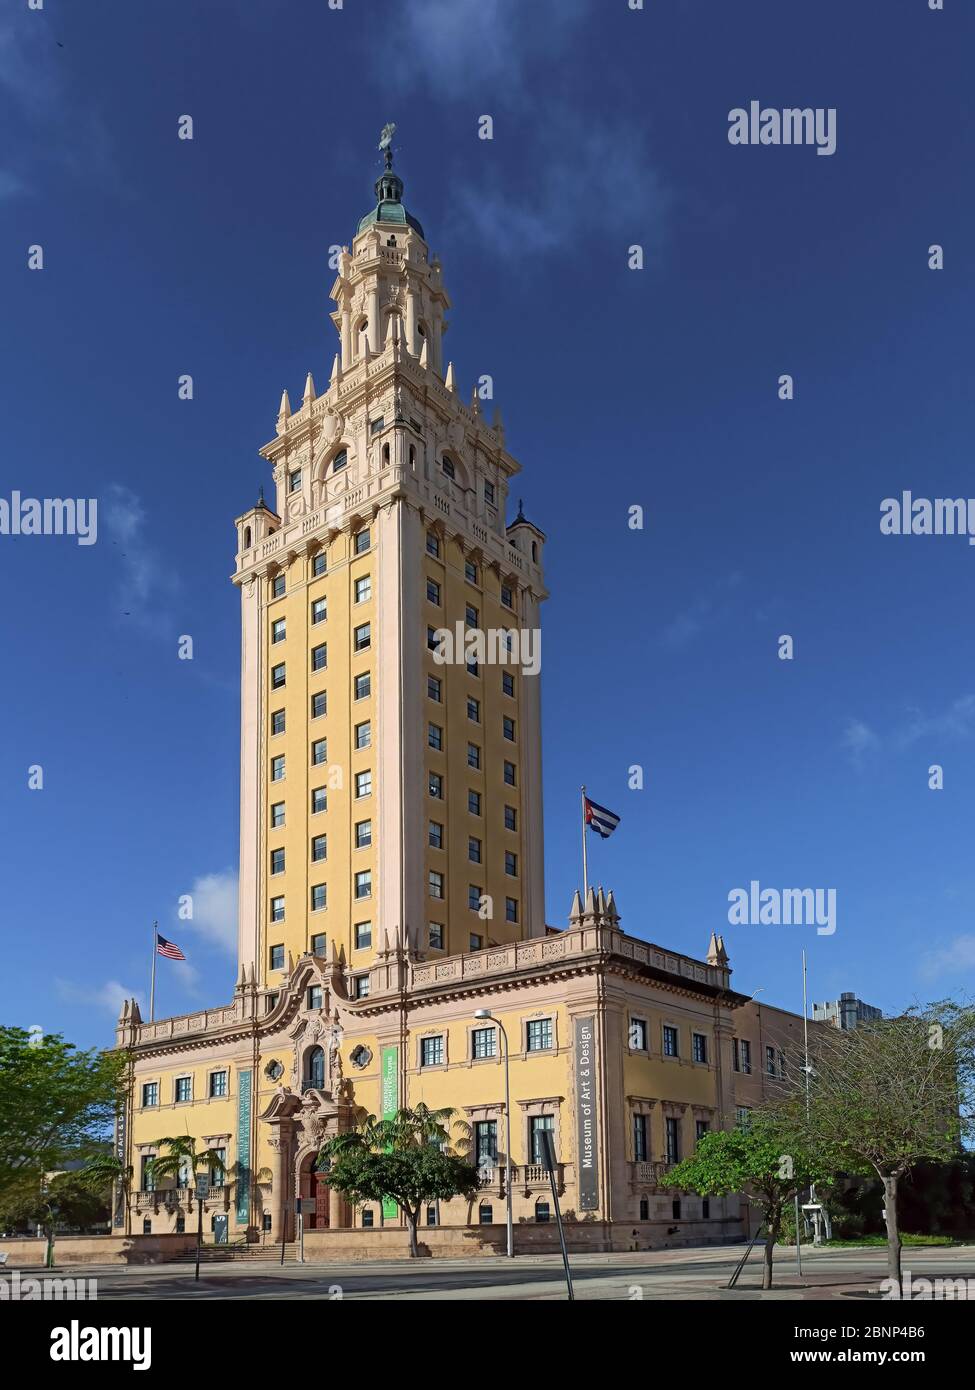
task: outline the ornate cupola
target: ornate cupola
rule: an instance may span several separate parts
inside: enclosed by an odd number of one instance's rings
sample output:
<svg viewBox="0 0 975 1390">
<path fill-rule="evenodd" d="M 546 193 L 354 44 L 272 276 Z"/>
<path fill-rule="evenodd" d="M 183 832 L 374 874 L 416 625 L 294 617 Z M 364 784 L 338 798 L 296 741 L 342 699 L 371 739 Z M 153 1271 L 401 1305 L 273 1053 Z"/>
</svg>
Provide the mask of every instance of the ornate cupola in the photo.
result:
<svg viewBox="0 0 975 1390">
<path fill-rule="evenodd" d="M 424 234 L 421 224 L 405 208 L 402 201 L 404 184 L 402 180 L 393 169 L 393 156 L 392 137 L 396 127 L 393 123 L 387 123 L 383 130 L 379 147 L 384 153 L 384 170 L 374 185 L 377 205 L 359 220 L 357 234 L 374 224 L 412 227 L 422 238 Z"/>
</svg>

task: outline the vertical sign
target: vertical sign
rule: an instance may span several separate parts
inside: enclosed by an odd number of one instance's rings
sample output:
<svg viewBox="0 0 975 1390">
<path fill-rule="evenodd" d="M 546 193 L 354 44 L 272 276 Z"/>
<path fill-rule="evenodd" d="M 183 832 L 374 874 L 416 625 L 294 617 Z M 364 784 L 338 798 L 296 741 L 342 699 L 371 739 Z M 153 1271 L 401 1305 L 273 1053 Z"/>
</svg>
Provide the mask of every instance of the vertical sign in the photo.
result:
<svg viewBox="0 0 975 1390">
<path fill-rule="evenodd" d="M 574 1020 L 574 1069 L 576 1116 L 576 1168 L 579 1209 L 585 1211 L 598 1209 L 598 1139 L 596 1105 L 594 1016 L 578 1017 Z"/>
<path fill-rule="evenodd" d="M 127 1130 L 127 1117 L 128 1099 L 124 1098 L 117 1111 L 115 1126 L 115 1155 L 121 1165 L 126 1166 L 128 1157 Z M 113 1225 L 118 1228 L 124 1228 L 126 1204 L 125 1200 L 126 1184 L 123 1180 L 116 1181 Z"/>
<path fill-rule="evenodd" d="M 381 1097 L 382 1119 L 387 1120 L 393 1119 L 399 1107 L 398 1046 L 391 1046 L 382 1048 L 381 1061 Z M 400 1212 L 397 1203 L 390 1198 L 384 1198 L 382 1204 L 382 1215 L 384 1220 L 395 1219 Z"/>
<path fill-rule="evenodd" d="M 238 1073 L 237 1154 L 236 1219 L 237 1224 L 248 1224 L 250 1217 L 252 1071 L 248 1069 Z"/>
</svg>

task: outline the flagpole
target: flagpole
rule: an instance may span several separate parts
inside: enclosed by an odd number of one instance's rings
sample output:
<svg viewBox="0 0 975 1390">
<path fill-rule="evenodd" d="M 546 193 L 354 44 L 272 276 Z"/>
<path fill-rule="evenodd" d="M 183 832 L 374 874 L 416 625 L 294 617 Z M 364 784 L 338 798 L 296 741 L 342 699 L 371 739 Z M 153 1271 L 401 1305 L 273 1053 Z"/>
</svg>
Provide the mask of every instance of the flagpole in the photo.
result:
<svg viewBox="0 0 975 1390">
<path fill-rule="evenodd" d="M 154 1022 L 154 1003 L 157 949 L 158 945 L 158 923 L 154 921 L 152 931 L 152 960 L 151 973 L 150 1004 L 149 1008 L 150 1014 L 149 1022 Z"/>
<path fill-rule="evenodd" d="M 585 900 L 588 894 L 588 875 L 586 829 L 586 789 L 584 783 L 581 788 L 582 800 L 582 850 L 583 872 L 583 907 L 585 910 Z"/>
</svg>

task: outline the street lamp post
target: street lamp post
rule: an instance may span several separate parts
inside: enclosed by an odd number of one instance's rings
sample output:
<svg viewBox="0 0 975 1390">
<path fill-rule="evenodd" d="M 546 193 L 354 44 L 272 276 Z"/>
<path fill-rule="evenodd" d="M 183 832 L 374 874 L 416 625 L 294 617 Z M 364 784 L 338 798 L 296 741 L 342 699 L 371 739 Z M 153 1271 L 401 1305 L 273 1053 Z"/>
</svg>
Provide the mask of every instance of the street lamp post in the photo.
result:
<svg viewBox="0 0 975 1390">
<path fill-rule="evenodd" d="M 506 1236 L 508 1257 L 514 1257 L 513 1240 L 513 1221 L 511 1163 L 511 1122 L 509 1048 L 507 1034 L 503 1024 L 487 1008 L 475 1011 L 474 1017 L 478 1020 L 494 1022 L 503 1038 L 504 1056 L 506 1135 L 505 1185 L 506 1193 Z"/>
</svg>

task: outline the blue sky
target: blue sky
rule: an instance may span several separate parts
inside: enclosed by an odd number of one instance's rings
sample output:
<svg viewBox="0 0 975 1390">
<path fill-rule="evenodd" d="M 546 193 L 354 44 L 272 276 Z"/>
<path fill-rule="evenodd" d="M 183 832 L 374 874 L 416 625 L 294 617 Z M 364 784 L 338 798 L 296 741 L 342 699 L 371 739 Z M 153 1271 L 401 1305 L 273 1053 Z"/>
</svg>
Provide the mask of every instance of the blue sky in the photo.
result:
<svg viewBox="0 0 975 1390">
<path fill-rule="evenodd" d="M 46 2 L 42 12 L 9 9 L 0 23 L 0 301 L 3 305 L 4 495 L 98 497 L 99 541 L 0 537 L 6 720 L 1 752 L 4 959 L 0 1018 L 105 1042 L 122 995 L 147 990 L 152 918 L 189 953 L 187 968 L 161 962 L 159 1010 L 174 1013 L 228 998 L 233 985 L 233 899 L 238 837 L 238 598 L 232 586 L 233 518 L 256 499 L 282 387 L 298 398 L 308 369 L 324 389 L 334 350 L 327 257 L 371 204 L 380 125 L 395 119 L 407 202 L 441 256 L 454 307 L 447 347 L 464 392 L 482 372 L 493 375 L 528 514 L 548 533 L 543 675 L 548 920 L 563 925 L 580 872 L 578 784 L 624 817 L 613 839 L 590 846 L 591 876 L 615 890 L 625 930 L 697 955 L 723 929 L 739 989 L 799 1008 L 801 947 L 808 949 L 813 998 L 851 989 L 884 1008 L 971 989 L 975 978 L 975 682 L 972 611 L 975 552 L 962 538 L 880 536 L 879 503 L 906 488 L 923 497 L 973 495 L 972 248 L 975 243 L 970 64 L 975 14 L 958 0 L 932 14 L 925 0 L 651 1 L 641 13 L 615 0 L 349 0 L 336 12 L 320 0 Z M 838 150 L 730 146 L 727 112 L 755 98 L 767 106 L 836 107 Z M 727 925 L 728 893 L 755 878 L 764 886 L 836 888 L 838 930 Z M 176 922 L 178 896 L 193 892 L 196 921 Z M 777 399 L 779 374 L 795 376 L 796 400 Z M 779 634 L 795 637 L 795 661 L 777 659 Z M 27 246 L 44 246 L 44 270 L 27 271 Z M 931 243 L 945 246 L 945 270 L 926 268 Z M 180 115 L 194 116 L 194 141 L 176 139 Z M 195 660 L 177 660 L 179 635 L 193 636 Z M 494 116 L 494 141 L 476 138 L 480 115 Z M 27 790 L 27 767 L 43 766 L 44 790 Z M 927 788 L 932 763 L 944 765 L 944 791 Z M 642 272 L 626 265 L 633 243 L 647 250 Z M 176 380 L 189 372 L 195 399 L 179 401 Z M 644 767 L 644 790 L 627 788 L 630 765 Z M 627 528 L 632 505 L 645 507 L 645 529 Z"/>
</svg>

